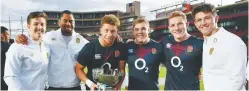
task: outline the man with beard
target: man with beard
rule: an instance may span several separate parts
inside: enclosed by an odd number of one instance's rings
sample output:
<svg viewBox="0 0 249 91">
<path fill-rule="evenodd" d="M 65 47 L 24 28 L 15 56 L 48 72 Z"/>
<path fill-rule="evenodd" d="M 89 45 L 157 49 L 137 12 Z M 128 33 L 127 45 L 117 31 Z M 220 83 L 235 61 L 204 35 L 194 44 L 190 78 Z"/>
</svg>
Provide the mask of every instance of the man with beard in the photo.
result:
<svg viewBox="0 0 249 91">
<path fill-rule="evenodd" d="M 78 61 L 76 65 L 76 72 L 79 78 L 87 85 L 86 89 L 89 90 L 94 90 L 98 87 L 93 79 L 93 74 L 92 70 L 104 66 L 103 68 L 107 70 L 112 69 L 112 70 L 117 69 L 121 72 L 123 76 L 120 82 L 113 87 L 114 89 L 119 90 L 124 78 L 125 72 L 125 61 L 127 58 L 127 49 L 123 43 L 117 42 L 116 38 L 118 33 L 118 29 L 120 25 L 120 22 L 118 18 L 114 15 L 106 15 L 102 18 L 101 23 L 100 32 L 101 36 L 97 39 L 93 40 L 85 46 L 84 47 L 80 52 L 78 57 Z M 87 74 L 83 71 L 86 66 L 88 70 Z M 109 65 L 108 69 L 105 67 Z M 106 66 L 103 64 L 107 64 Z"/>
<path fill-rule="evenodd" d="M 48 46 L 50 50 L 51 55 L 50 56 L 48 68 L 48 83 L 49 87 L 48 90 L 80 90 L 80 81 L 76 75 L 75 70 L 76 60 L 78 53 L 82 48 L 88 41 L 79 34 L 74 31 L 75 25 L 75 21 L 72 13 L 68 10 L 64 10 L 61 14 L 58 23 L 60 27 L 58 30 L 47 32 L 44 37 L 43 40 Z M 22 35 L 16 38 L 17 42 L 20 42 L 27 45 L 27 41 L 26 36 Z"/>
</svg>

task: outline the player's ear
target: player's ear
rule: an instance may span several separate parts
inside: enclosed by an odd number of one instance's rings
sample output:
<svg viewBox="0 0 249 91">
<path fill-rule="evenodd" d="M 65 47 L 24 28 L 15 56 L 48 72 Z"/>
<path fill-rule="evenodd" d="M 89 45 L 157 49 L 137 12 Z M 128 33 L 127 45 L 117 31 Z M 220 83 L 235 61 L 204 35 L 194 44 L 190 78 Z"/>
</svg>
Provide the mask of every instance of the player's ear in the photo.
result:
<svg viewBox="0 0 249 91">
<path fill-rule="evenodd" d="M 61 23 L 62 22 L 60 17 L 57 22 L 58 24 L 59 27 Z"/>
<path fill-rule="evenodd" d="M 30 24 L 27 24 L 27 27 L 30 31 Z"/>
<path fill-rule="evenodd" d="M 102 36 L 103 31 L 102 27 L 100 27 L 99 32 L 100 32 L 99 36 Z"/>
<path fill-rule="evenodd" d="M 218 23 L 219 18 L 218 14 L 216 17 L 215 15 L 215 22 Z"/>
</svg>

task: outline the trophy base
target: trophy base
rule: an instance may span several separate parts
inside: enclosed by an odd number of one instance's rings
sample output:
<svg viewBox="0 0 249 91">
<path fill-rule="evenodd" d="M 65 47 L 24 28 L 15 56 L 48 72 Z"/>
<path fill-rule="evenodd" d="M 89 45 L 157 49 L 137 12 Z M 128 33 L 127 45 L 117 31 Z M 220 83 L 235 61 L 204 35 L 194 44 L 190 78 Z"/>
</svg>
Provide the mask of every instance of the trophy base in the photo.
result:
<svg viewBox="0 0 249 91">
<path fill-rule="evenodd" d="M 98 84 L 98 88 L 99 86 L 98 91 L 113 91 L 113 87 L 108 87 L 104 84 Z"/>
</svg>

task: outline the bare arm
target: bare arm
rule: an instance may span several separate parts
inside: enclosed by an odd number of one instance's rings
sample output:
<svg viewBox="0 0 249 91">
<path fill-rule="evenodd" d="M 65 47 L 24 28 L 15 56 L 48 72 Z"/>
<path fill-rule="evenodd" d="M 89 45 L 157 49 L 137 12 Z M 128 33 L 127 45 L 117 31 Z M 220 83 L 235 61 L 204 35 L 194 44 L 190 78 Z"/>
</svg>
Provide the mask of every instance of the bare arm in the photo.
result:
<svg viewBox="0 0 249 91">
<path fill-rule="evenodd" d="M 81 81 L 86 82 L 87 78 L 88 79 L 84 71 L 82 70 L 86 67 L 82 65 L 77 62 L 76 65 L 76 70 L 75 68 L 76 72 L 76 73 L 78 77 Z"/>
<path fill-rule="evenodd" d="M 85 84 L 86 82 L 86 85 L 92 90 L 90 91 L 95 90 L 95 88 L 98 88 L 98 86 L 90 80 L 88 79 L 84 71 L 85 66 L 84 66 L 77 62 L 76 65 L 76 69 L 75 67 L 76 73 L 76 74 L 80 80 L 84 82 Z"/>
<path fill-rule="evenodd" d="M 119 69 L 122 74 L 122 78 L 119 83 L 115 86 L 116 90 L 120 90 L 120 88 L 124 80 L 125 76 L 125 68 L 126 62 L 123 60 L 122 59 L 119 63 Z"/>
</svg>

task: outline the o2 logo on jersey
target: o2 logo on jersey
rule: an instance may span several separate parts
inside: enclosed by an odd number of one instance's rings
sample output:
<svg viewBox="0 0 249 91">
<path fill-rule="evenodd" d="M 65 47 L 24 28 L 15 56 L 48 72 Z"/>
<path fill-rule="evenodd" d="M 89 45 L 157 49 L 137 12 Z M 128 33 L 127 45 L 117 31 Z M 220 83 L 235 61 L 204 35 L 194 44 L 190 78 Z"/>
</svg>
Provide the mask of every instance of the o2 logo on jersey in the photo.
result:
<svg viewBox="0 0 249 91">
<path fill-rule="evenodd" d="M 176 68 L 180 67 L 180 71 L 183 71 L 183 67 L 184 68 L 181 64 L 181 59 L 177 56 L 175 56 L 171 58 L 171 65 Z M 174 63 L 174 60 L 177 60 L 177 64 Z"/>
<path fill-rule="evenodd" d="M 145 69 L 145 73 L 148 73 L 148 69 L 150 68 L 146 67 L 146 61 L 144 59 L 140 58 L 139 58 L 135 61 L 135 65 L 134 63 L 136 69 L 141 70 Z M 142 66 L 140 67 L 138 66 L 138 62 L 142 62 Z"/>
</svg>

